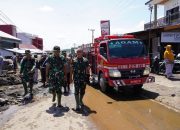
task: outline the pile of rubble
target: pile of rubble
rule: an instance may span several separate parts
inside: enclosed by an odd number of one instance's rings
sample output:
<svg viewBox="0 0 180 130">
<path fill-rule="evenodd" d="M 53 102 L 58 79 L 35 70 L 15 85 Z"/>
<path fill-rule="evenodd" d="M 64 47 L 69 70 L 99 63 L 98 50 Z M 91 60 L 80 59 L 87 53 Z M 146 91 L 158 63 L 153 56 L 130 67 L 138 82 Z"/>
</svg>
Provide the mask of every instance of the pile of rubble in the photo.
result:
<svg viewBox="0 0 180 130">
<path fill-rule="evenodd" d="M 0 86 L 9 85 L 16 85 L 21 83 L 21 79 L 18 75 L 14 74 L 4 74 L 0 76 Z"/>
<path fill-rule="evenodd" d="M 17 84 L 19 85 L 14 85 L 0 86 L 0 112 L 5 110 L 9 108 L 9 106 L 14 105 L 24 105 L 28 103 L 32 102 L 35 100 L 24 102 L 26 96 L 23 96 L 24 92 L 24 89 L 22 84 Z M 39 84 L 35 84 L 33 88 L 33 92 L 34 96 L 38 97 L 39 98 L 43 98 L 41 97 L 47 96 L 48 90 L 47 92 L 47 88 L 42 87 L 42 83 L 37 83 Z"/>
<path fill-rule="evenodd" d="M 4 111 L 4 110 L 8 109 L 9 105 L 14 105 L 19 104 L 20 100 L 18 102 L 18 98 L 22 98 L 23 90 L 22 85 L 11 85 L 9 86 L 0 86 L 0 111 Z"/>
</svg>

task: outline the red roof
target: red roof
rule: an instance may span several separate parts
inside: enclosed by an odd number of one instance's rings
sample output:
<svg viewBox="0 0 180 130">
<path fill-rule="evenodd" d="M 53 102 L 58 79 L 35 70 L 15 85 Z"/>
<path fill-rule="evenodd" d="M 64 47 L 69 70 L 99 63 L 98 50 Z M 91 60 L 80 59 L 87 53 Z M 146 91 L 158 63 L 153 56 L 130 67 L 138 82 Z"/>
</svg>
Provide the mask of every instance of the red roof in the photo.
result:
<svg viewBox="0 0 180 130">
<path fill-rule="evenodd" d="M 22 49 L 37 49 L 34 45 L 30 44 L 19 44 L 19 48 Z"/>
</svg>

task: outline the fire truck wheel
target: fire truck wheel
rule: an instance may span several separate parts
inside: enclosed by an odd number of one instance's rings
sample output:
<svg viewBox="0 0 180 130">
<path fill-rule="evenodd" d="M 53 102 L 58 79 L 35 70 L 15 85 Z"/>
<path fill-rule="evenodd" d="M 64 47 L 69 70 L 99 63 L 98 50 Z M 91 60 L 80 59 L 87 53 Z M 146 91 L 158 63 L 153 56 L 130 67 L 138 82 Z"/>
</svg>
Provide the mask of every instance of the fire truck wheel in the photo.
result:
<svg viewBox="0 0 180 130">
<path fill-rule="evenodd" d="M 105 79 L 103 75 L 103 74 L 104 73 L 100 74 L 99 80 L 100 90 L 103 92 L 107 92 L 108 87 Z"/>
</svg>

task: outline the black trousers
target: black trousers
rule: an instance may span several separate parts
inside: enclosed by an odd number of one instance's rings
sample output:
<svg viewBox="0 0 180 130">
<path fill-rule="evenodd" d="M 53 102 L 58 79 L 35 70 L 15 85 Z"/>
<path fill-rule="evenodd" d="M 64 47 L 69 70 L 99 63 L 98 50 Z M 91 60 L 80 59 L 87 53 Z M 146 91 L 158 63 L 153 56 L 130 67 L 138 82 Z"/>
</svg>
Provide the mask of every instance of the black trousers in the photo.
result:
<svg viewBox="0 0 180 130">
<path fill-rule="evenodd" d="M 43 83 L 46 81 L 46 69 L 45 68 L 41 68 L 41 79 Z"/>
</svg>

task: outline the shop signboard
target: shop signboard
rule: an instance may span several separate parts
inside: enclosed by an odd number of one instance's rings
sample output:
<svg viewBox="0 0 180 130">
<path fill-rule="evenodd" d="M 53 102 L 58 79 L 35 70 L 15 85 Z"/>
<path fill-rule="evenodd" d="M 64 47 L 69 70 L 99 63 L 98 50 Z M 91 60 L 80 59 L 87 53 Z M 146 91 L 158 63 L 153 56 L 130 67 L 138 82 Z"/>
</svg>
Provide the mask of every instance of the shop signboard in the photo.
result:
<svg viewBox="0 0 180 130">
<path fill-rule="evenodd" d="M 166 43 L 180 43 L 180 32 L 162 32 L 161 35 L 161 42 Z"/>
</svg>

